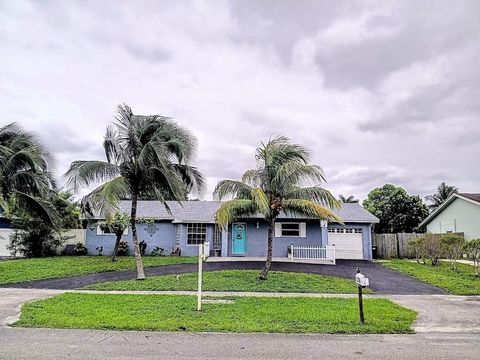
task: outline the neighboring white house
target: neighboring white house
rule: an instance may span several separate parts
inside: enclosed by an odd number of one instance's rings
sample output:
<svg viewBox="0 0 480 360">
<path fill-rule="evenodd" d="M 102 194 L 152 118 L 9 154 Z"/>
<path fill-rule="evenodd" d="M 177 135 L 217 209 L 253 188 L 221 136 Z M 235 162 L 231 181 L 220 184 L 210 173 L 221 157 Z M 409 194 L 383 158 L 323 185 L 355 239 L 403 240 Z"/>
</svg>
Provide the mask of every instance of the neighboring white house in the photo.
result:
<svg viewBox="0 0 480 360">
<path fill-rule="evenodd" d="M 466 240 L 468 240 L 480 238 L 480 193 L 456 193 L 451 195 L 448 199 L 429 215 L 419 226 L 426 226 L 427 232 L 434 233 L 463 233 Z"/>
</svg>

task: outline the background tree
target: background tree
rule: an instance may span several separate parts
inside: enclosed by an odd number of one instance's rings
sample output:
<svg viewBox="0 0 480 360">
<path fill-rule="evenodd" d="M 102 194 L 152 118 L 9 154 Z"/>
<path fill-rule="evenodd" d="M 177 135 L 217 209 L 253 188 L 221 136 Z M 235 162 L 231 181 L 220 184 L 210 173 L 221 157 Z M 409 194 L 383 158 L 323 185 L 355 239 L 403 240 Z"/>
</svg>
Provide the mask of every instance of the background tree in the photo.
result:
<svg viewBox="0 0 480 360">
<path fill-rule="evenodd" d="M 196 168 L 189 165 L 196 147 L 196 141 L 192 134 L 168 118 L 157 115 L 146 116 L 134 115 L 129 105 L 118 106 L 117 118 L 113 125 L 107 129 L 104 141 L 104 148 L 107 161 L 76 161 L 72 163 L 66 174 L 67 182 L 76 192 L 80 189 L 99 182 L 104 182 L 82 200 L 84 209 L 106 214 L 112 214 L 117 211 L 120 199 L 131 198 L 130 224 L 132 231 L 133 245 L 137 268 L 137 279 L 145 279 L 140 252 L 136 226 L 137 212 L 137 202 L 141 195 L 153 192 L 157 195 L 157 199 L 165 204 L 165 193 L 171 199 L 181 199 L 185 191 L 200 191 L 203 187 L 203 178 Z"/>
<path fill-rule="evenodd" d="M 422 230 L 418 227 L 421 222 L 428 214 L 428 210 L 426 206 L 422 201 L 419 196 L 414 195 L 410 195 L 402 188 L 387 184 L 380 188 L 377 188 L 371 191 L 363 202 L 363 205 L 366 209 L 379 218 L 380 222 L 375 225 L 374 232 L 379 233 L 418 232 Z"/>
<path fill-rule="evenodd" d="M 360 201 L 357 199 L 352 195 L 346 197 L 341 194 L 339 196 L 339 201 L 342 203 L 357 203 Z"/>
<path fill-rule="evenodd" d="M 259 279 L 266 280 L 271 266 L 275 219 L 282 213 L 297 214 L 311 218 L 342 222 L 330 209 L 340 206 L 338 202 L 331 193 L 318 185 L 325 180 L 323 172 L 319 166 L 309 164 L 309 152 L 302 146 L 290 143 L 287 137 L 280 136 L 269 140 L 270 141 L 256 149 L 257 168 L 251 170 L 247 170 L 240 181 L 228 180 L 220 181 L 214 191 L 214 197 L 220 200 L 230 197 L 230 200 L 223 203 L 216 212 L 216 221 L 222 228 L 226 228 L 233 219 L 262 214 L 268 225 L 267 248 L 267 257 L 265 265 L 258 277 Z M 313 185 L 309 187 L 302 187 L 302 185 Z"/>
<path fill-rule="evenodd" d="M 434 210 L 440 206 L 452 193 L 456 193 L 458 192 L 458 188 L 454 186 L 450 186 L 448 185 L 444 182 L 442 182 L 437 188 L 436 193 L 425 197 L 425 200 L 430 203 L 428 206 L 430 210 Z"/>
<path fill-rule="evenodd" d="M 49 165 L 52 161 L 50 154 L 37 138 L 31 133 L 24 130 L 17 124 L 13 123 L 0 128 L 0 205 L 7 213 L 15 211 L 20 213 L 39 218 L 54 225 L 58 225 L 59 217 L 50 201 L 51 191 L 57 188 L 53 177 L 49 170 Z"/>
</svg>

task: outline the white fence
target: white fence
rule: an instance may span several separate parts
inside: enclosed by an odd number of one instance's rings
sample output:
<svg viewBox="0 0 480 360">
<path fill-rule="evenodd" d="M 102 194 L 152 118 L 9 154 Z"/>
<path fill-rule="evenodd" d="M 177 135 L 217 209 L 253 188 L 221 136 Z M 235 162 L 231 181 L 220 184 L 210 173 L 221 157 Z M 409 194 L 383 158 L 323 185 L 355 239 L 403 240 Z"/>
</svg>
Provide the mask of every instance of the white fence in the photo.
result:
<svg viewBox="0 0 480 360">
<path fill-rule="evenodd" d="M 86 238 L 86 229 L 72 229 L 70 230 L 62 230 L 61 234 L 65 241 L 56 251 L 60 254 L 64 250 L 66 245 L 73 244 L 81 243 L 85 246 Z M 0 256 L 11 256 L 10 250 L 7 250 L 7 246 L 10 241 L 10 236 L 14 231 L 11 229 L 0 229 Z"/>
<path fill-rule="evenodd" d="M 310 246 L 297 246 L 291 245 L 289 255 L 291 261 L 298 260 L 322 260 L 329 261 L 335 264 L 335 246 L 318 247 Z"/>
</svg>

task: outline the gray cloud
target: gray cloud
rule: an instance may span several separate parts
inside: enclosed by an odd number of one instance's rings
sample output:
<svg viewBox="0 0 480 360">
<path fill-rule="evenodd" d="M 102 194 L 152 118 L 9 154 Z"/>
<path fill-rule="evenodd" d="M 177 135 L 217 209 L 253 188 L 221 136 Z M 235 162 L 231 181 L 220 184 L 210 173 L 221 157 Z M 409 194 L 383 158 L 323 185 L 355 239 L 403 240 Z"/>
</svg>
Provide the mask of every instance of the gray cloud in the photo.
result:
<svg viewBox="0 0 480 360">
<path fill-rule="evenodd" d="M 283 134 L 311 149 L 312 161 L 324 167 L 329 182 L 325 185 L 335 193 L 353 194 L 362 199 L 374 187 L 392 182 L 422 196 L 433 191 L 440 181 L 450 182 L 464 191 L 478 191 L 479 167 L 471 166 L 471 159 L 480 158 L 479 132 L 480 54 L 480 3 L 474 0 L 417 2 L 395 1 L 296 1 L 266 1 L 170 2 L 144 1 L 140 4 L 129 1 L 0 1 L 0 103 L 3 123 L 17 121 L 36 132 L 56 155 L 58 176 L 62 174 L 73 160 L 103 158 L 102 139 L 107 124 L 112 121 L 116 105 L 125 102 L 140 114 L 162 113 L 173 118 L 197 135 L 199 142 L 198 158 L 195 163 L 206 174 L 210 192 L 219 179 L 239 178 L 245 170 L 255 165 L 254 148 L 271 136 Z"/>
</svg>

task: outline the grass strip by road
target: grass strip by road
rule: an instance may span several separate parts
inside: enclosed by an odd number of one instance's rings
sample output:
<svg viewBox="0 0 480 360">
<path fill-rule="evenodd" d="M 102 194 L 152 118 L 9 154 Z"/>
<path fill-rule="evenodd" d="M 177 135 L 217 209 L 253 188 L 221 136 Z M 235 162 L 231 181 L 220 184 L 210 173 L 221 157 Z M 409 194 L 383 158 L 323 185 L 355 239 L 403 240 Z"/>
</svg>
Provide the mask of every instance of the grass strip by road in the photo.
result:
<svg viewBox="0 0 480 360">
<path fill-rule="evenodd" d="M 274 298 L 244 297 L 230 298 L 232 304 L 205 303 L 201 312 L 196 311 L 196 296 L 166 295 L 89 294 L 67 293 L 66 294 L 24 305 L 20 319 L 14 326 L 33 327 L 91 329 L 209 332 L 260 332 L 283 333 L 330 333 L 353 334 L 378 333 L 412 333 L 411 326 L 416 317 L 416 312 L 397 305 L 386 299 L 364 299 L 366 323 L 362 326 L 358 321 L 358 307 L 356 299 L 336 298 Z"/>
<path fill-rule="evenodd" d="M 102 256 L 61 256 L 57 257 L 24 259 L 0 261 L 0 285 L 5 285 L 36 280 L 50 279 L 89 274 L 110 271 L 131 270 L 135 270 L 135 262 L 134 257 L 118 257 L 116 262 L 112 262 L 110 257 Z M 195 263 L 198 261 L 196 257 L 143 257 L 143 263 L 145 267 L 149 267 L 187 263 Z"/>
<path fill-rule="evenodd" d="M 466 264 L 458 264 L 458 270 L 453 270 L 449 262 L 445 261 L 441 262 L 440 266 L 434 268 L 430 263 L 424 264 L 418 263 L 414 261 L 394 259 L 388 261 L 382 262 L 383 265 L 409 275 L 415 278 L 444 289 L 455 295 L 480 295 L 480 278 L 474 275 L 474 270 L 473 266 Z"/>
<path fill-rule="evenodd" d="M 262 292 L 288 292 L 311 293 L 355 293 L 357 289 L 355 281 L 333 276 L 326 276 L 303 273 L 273 271 L 269 273 L 268 280 L 257 280 L 258 271 L 250 270 L 225 270 L 204 272 L 202 288 L 206 291 L 229 291 Z M 85 289 L 102 290 L 114 290 L 125 291 L 138 290 L 161 291 L 193 291 L 197 289 L 197 273 L 187 273 L 179 275 L 166 275 L 149 277 L 144 281 L 130 280 L 109 282 L 90 285 Z"/>
</svg>

